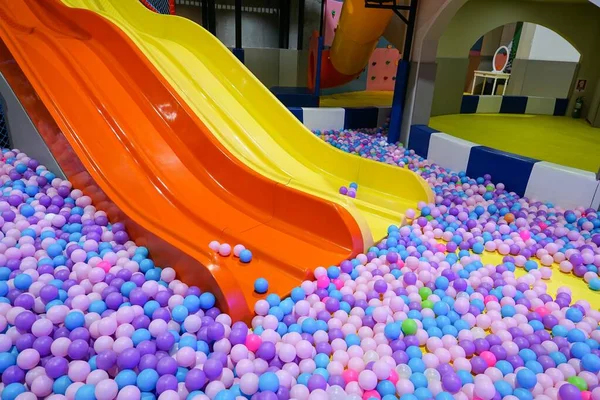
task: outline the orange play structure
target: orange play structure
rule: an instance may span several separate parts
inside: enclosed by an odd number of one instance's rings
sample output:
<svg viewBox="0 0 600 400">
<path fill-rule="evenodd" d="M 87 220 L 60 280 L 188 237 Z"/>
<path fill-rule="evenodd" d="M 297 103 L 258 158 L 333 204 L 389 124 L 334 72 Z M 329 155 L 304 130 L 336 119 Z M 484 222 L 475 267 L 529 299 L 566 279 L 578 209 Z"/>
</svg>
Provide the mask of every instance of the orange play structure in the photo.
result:
<svg viewBox="0 0 600 400">
<path fill-rule="evenodd" d="M 257 296 L 253 291 L 253 282 L 259 277 L 266 277 L 280 295 L 284 295 L 311 275 L 311 269 L 336 263 L 363 250 L 362 232 L 352 216 L 341 206 L 298 191 L 262 177 L 235 158 L 225 149 L 130 40 L 115 26 L 93 12 L 66 7 L 57 0 L 39 1 L 5 1 L 0 3 L 0 69 L 72 183 L 92 197 L 98 207 L 107 211 L 111 220 L 125 220 L 131 239 L 150 248 L 157 265 L 173 266 L 183 281 L 214 293 L 222 309 L 235 320 L 248 319 Z M 211 240 L 244 245 L 255 254 L 252 263 L 242 264 L 237 258 L 216 256 L 207 246 Z"/>
</svg>

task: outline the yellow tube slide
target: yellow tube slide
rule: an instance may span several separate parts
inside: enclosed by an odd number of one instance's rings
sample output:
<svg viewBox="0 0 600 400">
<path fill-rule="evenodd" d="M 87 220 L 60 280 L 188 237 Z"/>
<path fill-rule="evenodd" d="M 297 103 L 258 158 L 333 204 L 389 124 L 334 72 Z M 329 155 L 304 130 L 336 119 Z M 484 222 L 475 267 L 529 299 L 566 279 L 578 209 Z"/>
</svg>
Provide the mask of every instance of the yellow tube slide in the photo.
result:
<svg viewBox="0 0 600 400">
<path fill-rule="evenodd" d="M 344 0 L 339 21 L 331 48 L 324 51 L 321 59 L 320 88 L 329 88 L 339 86 L 347 83 L 359 76 L 368 63 L 370 58 L 393 15 L 393 11 L 389 9 L 366 8 L 364 0 Z M 315 82 L 314 77 L 316 66 L 312 64 L 309 68 L 309 86 L 314 86 Z M 316 63 L 317 58 L 315 54 L 310 59 L 311 63 Z M 310 50 L 314 52 L 315 48 Z"/>
<path fill-rule="evenodd" d="M 345 0 L 343 4 L 339 22 L 330 51 L 330 57 L 333 67 L 342 74 L 351 75 L 359 73 L 364 69 L 391 19 L 394 11 L 386 9 L 365 8 L 365 0 Z"/>
<path fill-rule="evenodd" d="M 351 155 L 328 145 L 305 128 L 235 56 L 216 38 L 200 26 L 185 18 L 155 14 L 141 5 L 138 0 L 61 0 L 69 6 L 91 10 L 105 17 L 118 26 L 130 37 L 226 148 L 247 165 L 268 178 L 342 205 L 352 213 L 361 227 L 366 248 L 385 236 L 389 225 L 402 223 L 404 210 L 415 207 L 418 201 L 433 202 L 433 194 L 426 182 L 411 171 Z M 357 199 L 352 199 L 337 193 L 340 187 L 354 181 L 359 185 Z"/>
</svg>

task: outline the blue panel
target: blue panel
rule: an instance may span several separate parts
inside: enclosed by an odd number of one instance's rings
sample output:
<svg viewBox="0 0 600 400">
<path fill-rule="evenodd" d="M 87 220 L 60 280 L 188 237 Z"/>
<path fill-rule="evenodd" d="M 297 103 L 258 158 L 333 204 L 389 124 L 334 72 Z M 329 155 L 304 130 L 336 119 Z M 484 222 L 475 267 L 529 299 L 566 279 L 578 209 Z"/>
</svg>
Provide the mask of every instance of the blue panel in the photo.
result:
<svg viewBox="0 0 600 400">
<path fill-rule="evenodd" d="M 374 107 L 367 107 L 365 108 L 345 108 L 344 129 L 373 128 L 377 127 L 378 117 L 378 108 Z"/>
<path fill-rule="evenodd" d="M 467 114 L 476 113 L 479 101 L 480 96 L 476 95 L 463 95 L 462 100 L 460 112 L 462 114 Z"/>
<path fill-rule="evenodd" d="M 409 76 L 410 64 L 407 60 L 401 59 L 398 65 L 394 90 L 390 120 L 390 126 L 388 132 L 387 141 L 390 143 L 395 143 L 400 141 L 405 101 Z"/>
<path fill-rule="evenodd" d="M 288 109 L 293 115 L 297 117 L 300 122 L 303 122 L 303 108 L 299 107 L 289 107 Z"/>
<path fill-rule="evenodd" d="M 554 112 L 553 115 L 556 116 L 565 116 L 567 111 L 568 103 L 569 100 L 565 98 L 566 99 L 556 99 L 555 104 Z"/>
<path fill-rule="evenodd" d="M 428 151 L 430 140 L 431 134 L 438 132 L 438 131 L 426 125 L 412 125 L 409 138 L 408 149 L 414 150 L 416 154 L 424 158 L 428 157 Z"/>
<path fill-rule="evenodd" d="M 508 191 L 513 191 L 520 196 L 524 195 L 533 166 L 538 160 L 510 153 L 504 152 L 491 148 L 483 146 L 476 146 L 471 148 L 469 160 L 467 168 L 467 175 L 473 178 L 481 177 L 486 174 L 491 174 L 493 183 L 504 183 Z"/>
<path fill-rule="evenodd" d="M 317 96 L 307 88 L 295 87 L 273 87 L 269 90 L 287 107 L 319 107 L 319 97 Z"/>
<path fill-rule="evenodd" d="M 503 96 L 500 111 L 500 113 L 520 114 L 524 114 L 526 110 L 528 97 L 524 96 Z"/>
<path fill-rule="evenodd" d="M 242 48 L 233 48 L 232 51 L 235 56 L 244 64 L 245 62 L 245 56 L 244 49 Z"/>
</svg>

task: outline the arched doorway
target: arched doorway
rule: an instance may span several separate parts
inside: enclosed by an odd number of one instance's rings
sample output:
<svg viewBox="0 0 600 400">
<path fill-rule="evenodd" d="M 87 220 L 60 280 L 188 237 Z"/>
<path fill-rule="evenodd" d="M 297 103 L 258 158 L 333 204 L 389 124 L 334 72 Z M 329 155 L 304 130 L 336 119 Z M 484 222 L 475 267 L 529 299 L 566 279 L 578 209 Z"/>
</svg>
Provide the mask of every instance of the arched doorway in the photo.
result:
<svg viewBox="0 0 600 400">
<path fill-rule="evenodd" d="M 406 121 L 412 124 L 427 124 L 430 116 L 435 88 L 438 84 L 436 59 L 440 51 L 465 54 L 482 34 L 502 25 L 519 21 L 529 21 L 549 28 L 563 36 L 581 52 L 581 60 L 576 79 L 587 79 L 587 86 L 582 95 L 588 99 L 584 107 L 584 116 L 594 108 L 594 99 L 600 96 L 594 96 L 600 75 L 600 42 L 598 38 L 600 31 L 600 9 L 591 3 L 585 2 L 555 3 L 526 0 L 440 0 L 427 3 L 419 10 L 411 72 L 412 76 L 407 109 Z M 575 99 L 572 89 L 568 110 L 572 109 Z M 451 37 L 461 39 L 449 41 L 445 38 Z"/>
</svg>

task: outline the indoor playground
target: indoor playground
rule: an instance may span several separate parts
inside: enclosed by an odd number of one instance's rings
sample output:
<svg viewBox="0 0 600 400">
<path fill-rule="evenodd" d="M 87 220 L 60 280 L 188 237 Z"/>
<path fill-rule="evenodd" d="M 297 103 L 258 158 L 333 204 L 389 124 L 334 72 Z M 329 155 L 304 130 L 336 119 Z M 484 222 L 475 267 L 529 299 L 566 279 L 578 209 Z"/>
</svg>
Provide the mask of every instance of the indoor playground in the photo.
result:
<svg viewBox="0 0 600 400">
<path fill-rule="evenodd" d="M 0 3 L 0 400 L 600 400 L 600 1 L 591 0 L 13 0 Z"/>
</svg>

